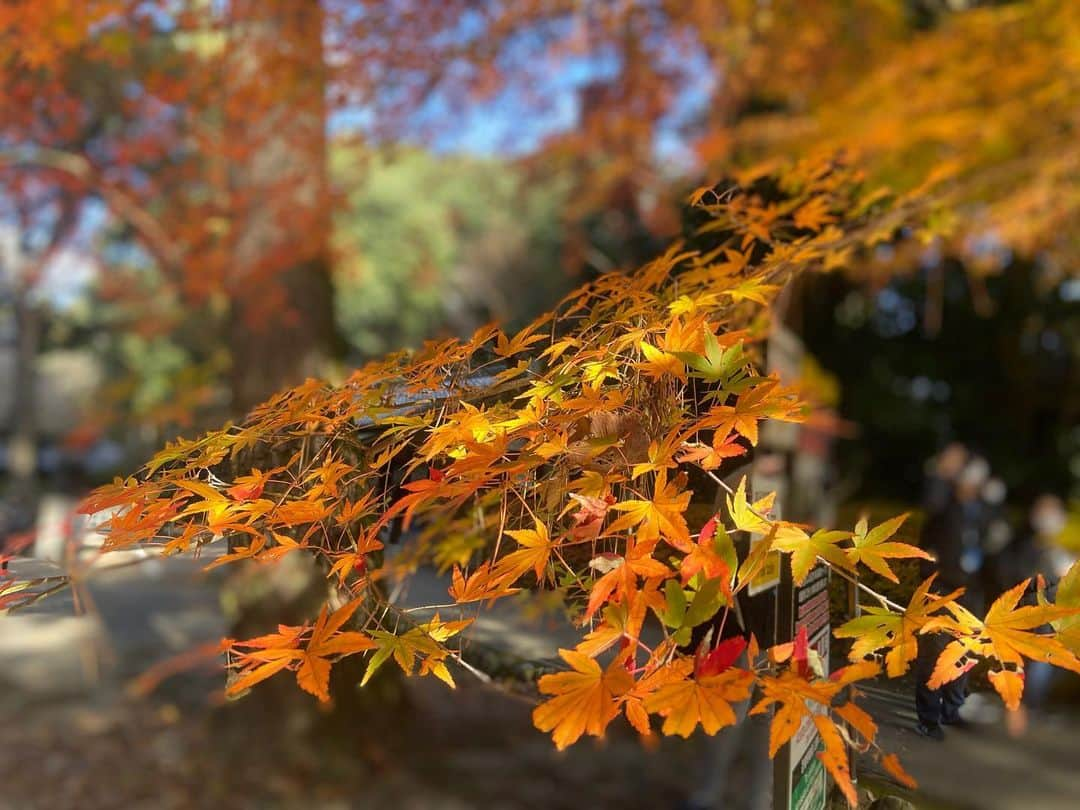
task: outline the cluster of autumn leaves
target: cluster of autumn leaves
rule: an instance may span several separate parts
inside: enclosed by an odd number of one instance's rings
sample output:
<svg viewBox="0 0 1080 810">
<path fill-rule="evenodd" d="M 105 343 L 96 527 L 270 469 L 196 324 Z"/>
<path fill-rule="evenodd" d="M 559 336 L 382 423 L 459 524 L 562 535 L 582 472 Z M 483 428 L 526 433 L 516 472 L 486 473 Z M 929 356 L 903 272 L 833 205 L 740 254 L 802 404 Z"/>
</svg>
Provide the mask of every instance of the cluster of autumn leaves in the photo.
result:
<svg viewBox="0 0 1080 810">
<path fill-rule="evenodd" d="M 609 274 L 583 287 L 515 336 L 487 326 L 467 340 L 444 340 L 361 368 L 340 388 L 311 381 L 265 402 L 244 423 L 164 448 L 138 476 L 103 487 L 85 504 L 88 512 L 108 511 L 106 551 L 142 543 L 180 554 L 230 537 L 230 550 L 212 563 L 272 564 L 296 552 L 315 556 L 337 589 L 311 625 L 287 626 L 255 639 L 223 641 L 231 664 L 229 691 L 235 695 L 284 670 L 293 672 L 301 689 L 328 701 L 330 668 L 345 656 L 368 656 L 364 682 L 392 659 L 405 674 L 431 674 L 453 686 L 453 664 L 475 672 L 462 632 L 483 607 L 524 589 L 552 593 L 583 632 L 579 645 L 560 652 L 568 670 L 541 677 L 534 723 L 564 749 L 585 735 L 600 736 L 620 714 L 642 735 L 713 733 L 737 721 L 737 705 L 757 694 L 751 713 L 771 712 L 770 753 L 774 754 L 806 721 L 815 724 L 825 747 L 820 758 L 853 803 L 847 750 L 874 746 L 877 726 L 853 700 L 858 682 L 908 671 L 920 633 L 943 632 L 953 637 L 934 679 L 945 682 L 979 659 L 991 661 L 991 680 L 1011 707 L 1019 701 L 1024 659 L 1044 660 L 1080 672 L 1080 574 L 1074 569 L 1061 587 L 1057 604 L 1018 605 L 1028 582 L 1004 594 L 981 619 L 924 581 L 905 607 L 881 598 L 834 633 L 852 640 L 849 665 L 833 673 L 807 644 L 805 630 L 791 643 L 761 650 L 753 637 L 692 644 L 704 625 L 730 622 L 732 606 L 773 553 L 784 554 L 798 584 L 819 564 L 853 579 L 864 569 L 895 580 L 889 560 L 927 555 L 895 537 L 904 517 L 843 531 L 804 526 L 771 517 L 772 498 L 749 498 L 745 479 L 728 490 L 724 510 L 691 529 L 690 502 L 724 486 L 725 466 L 756 444 L 763 419 L 800 420 L 807 410 L 795 392 L 756 371 L 768 326 L 767 307 L 793 275 L 833 267 L 911 223 L 909 201 L 863 188 L 859 174 L 837 163 L 808 161 L 785 170 L 781 201 L 762 199 L 750 174 L 722 193 L 704 189 L 691 200 L 711 215 L 704 229 L 716 247 L 702 252 L 676 246 L 633 274 Z M 450 605 L 423 611 L 404 609 L 387 595 L 422 564 L 451 572 Z M 400 520 L 410 535 L 399 554 L 385 555 L 386 528 Z M 243 476 L 227 473 L 268 455 L 276 460 Z M 733 538 L 740 531 L 758 538 L 741 558 Z M 911 782 L 893 756 L 881 760 L 899 780 Z M 690 487 L 690 472 L 711 484 L 706 494 Z"/>
</svg>

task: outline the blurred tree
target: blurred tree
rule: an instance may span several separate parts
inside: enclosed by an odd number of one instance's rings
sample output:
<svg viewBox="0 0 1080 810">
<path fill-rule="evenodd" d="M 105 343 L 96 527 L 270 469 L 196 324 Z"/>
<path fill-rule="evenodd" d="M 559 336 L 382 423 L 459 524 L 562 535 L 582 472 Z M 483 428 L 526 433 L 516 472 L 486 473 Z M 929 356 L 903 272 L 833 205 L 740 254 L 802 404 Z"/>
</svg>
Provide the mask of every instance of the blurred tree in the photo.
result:
<svg viewBox="0 0 1080 810">
<path fill-rule="evenodd" d="M 234 407 L 245 411 L 287 384 L 325 371 L 327 360 L 342 353 L 333 313 L 330 253 L 330 202 L 327 172 L 326 70 L 323 53 L 324 18 L 319 2 L 298 3 L 293 0 L 233 0 L 228 4 L 227 39 L 224 56 L 223 149 L 229 201 L 228 260 L 223 283 L 229 302 L 227 335 L 232 357 L 231 380 Z"/>
<path fill-rule="evenodd" d="M 204 345 L 225 342 L 232 354 L 232 408 L 246 409 L 279 386 L 319 370 L 317 359 L 331 356 L 340 348 L 334 331 L 329 273 L 329 199 L 326 180 L 322 17 L 319 5 L 290 3 L 162 4 L 99 0 L 85 4 L 5 3 L 0 15 L 13 57 L 5 63 L 0 163 L 21 178 L 44 178 L 65 192 L 77 212 L 86 200 L 100 200 L 187 305 L 173 317 L 200 319 Z"/>
<path fill-rule="evenodd" d="M 563 253 L 567 264 L 602 269 L 635 264 L 678 230 L 678 179 L 706 170 L 712 175 L 780 154 L 821 154 L 843 146 L 861 153 L 873 180 L 914 192 L 929 166 L 956 179 L 938 228 L 962 249 L 964 232 L 992 229 L 1024 251 L 1076 248 L 1063 224 L 1077 211 L 1076 101 L 1076 5 L 1042 0 L 1011 4 L 892 2 L 859 4 L 813 0 L 613 3 L 326 0 L 322 3 L 95 0 L 75 6 L 47 0 L 6 3 L 0 13 L 13 58 L 5 63 L 0 161 L 24 170 L 64 175 L 69 194 L 99 198 L 136 235 L 148 255 L 233 353 L 233 404 L 245 408 L 282 382 L 303 376 L 340 348 L 331 327 L 327 248 L 331 198 L 326 180 L 326 127 L 378 144 L 408 138 L 461 147 L 485 130 L 494 146 L 533 154 L 533 178 L 564 171 L 573 184 L 563 218 L 572 229 Z M 974 209 L 965 203 L 983 197 L 993 201 Z"/>
<path fill-rule="evenodd" d="M 6 212 L 14 222 L 0 232 L 0 297 L 9 311 L 13 342 L 12 419 L 6 451 L 6 468 L 12 497 L 32 513 L 36 496 L 38 471 L 39 414 L 37 361 L 46 328 L 48 303 L 42 292 L 46 268 L 76 226 L 75 207 L 63 191 L 36 183 L 5 199 L 14 209 Z"/>
<path fill-rule="evenodd" d="M 362 356 L 369 357 L 405 346 L 414 346 L 436 333 L 468 334 L 482 323 L 493 319 L 512 326 L 521 324 L 550 305 L 569 288 L 570 276 L 559 272 L 559 212 L 565 203 L 565 180 L 557 177 L 545 183 L 532 183 L 514 162 L 436 154 L 411 147 L 376 153 L 346 144 L 332 150 L 332 175 L 344 191 L 336 228 L 336 306 L 343 332 Z"/>
</svg>

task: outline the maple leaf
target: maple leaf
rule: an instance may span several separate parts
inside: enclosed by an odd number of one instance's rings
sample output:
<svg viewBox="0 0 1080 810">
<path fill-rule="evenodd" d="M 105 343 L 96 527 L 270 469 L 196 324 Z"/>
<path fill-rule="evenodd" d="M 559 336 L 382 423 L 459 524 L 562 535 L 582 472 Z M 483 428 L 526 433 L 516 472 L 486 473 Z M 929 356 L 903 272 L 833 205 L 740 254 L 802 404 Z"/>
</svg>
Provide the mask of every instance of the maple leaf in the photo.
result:
<svg viewBox="0 0 1080 810">
<path fill-rule="evenodd" d="M 952 600 L 958 597 L 963 591 L 959 589 L 943 596 L 933 595 L 930 590 L 936 575 L 930 577 L 918 586 L 904 612 L 899 614 L 888 609 L 869 605 L 863 608 L 863 615 L 849 621 L 832 632 L 836 638 L 854 638 L 849 657 L 851 661 L 858 661 L 883 649 L 888 649 L 885 660 L 888 676 L 898 677 L 904 674 L 917 654 L 917 633 L 928 627 L 932 614 L 944 607 L 952 605 Z"/>
<path fill-rule="evenodd" d="M 690 491 L 680 491 L 677 481 L 668 482 L 666 471 L 662 469 L 657 473 L 653 500 L 628 500 L 613 504 L 612 509 L 627 513 L 608 526 L 611 533 L 638 526 L 637 542 L 654 544 L 661 537 L 674 547 L 685 552 L 690 550 L 691 544 L 688 528 L 684 514 L 692 496 Z"/>
<path fill-rule="evenodd" d="M 501 331 L 496 332 L 496 344 L 493 350 L 498 357 L 508 357 L 523 351 L 533 344 L 545 339 L 545 334 L 536 334 L 536 323 L 518 332 L 511 340 Z"/>
<path fill-rule="evenodd" d="M 631 612 L 625 604 L 606 606 L 602 613 L 602 618 L 594 629 L 590 631 L 576 647 L 578 651 L 590 657 L 595 657 L 607 650 L 631 631 L 628 625 Z"/>
<path fill-rule="evenodd" d="M 654 346 L 645 341 L 640 341 L 638 347 L 645 359 L 634 364 L 650 379 L 660 379 L 665 376 L 670 375 L 683 380 L 686 376 L 684 364 L 678 357 Z"/>
<path fill-rule="evenodd" d="M 520 548 L 500 559 L 493 570 L 493 576 L 498 579 L 505 579 L 507 583 L 512 583 L 528 570 L 532 568 L 538 580 L 542 581 L 544 572 L 554 547 L 549 536 L 547 526 L 537 518 L 534 529 L 518 530 L 507 530 L 506 534 L 517 540 Z"/>
<path fill-rule="evenodd" d="M 677 448 L 682 441 L 677 433 L 672 432 L 660 442 L 654 441 L 650 442 L 647 452 L 648 461 L 634 464 L 631 473 L 631 479 L 635 479 L 648 472 L 656 472 L 662 469 L 666 469 L 676 466 L 673 458 Z"/>
<path fill-rule="evenodd" d="M 575 742 L 584 734 L 602 736 L 611 720 L 618 714 L 617 698 L 627 692 L 633 685 L 633 678 L 617 657 L 603 670 L 594 659 L 577 650 L 559 649 L 559 655 L 572 667 L 572 671 L 545 675 L 538 680 L 538 688 L 541 693 L 552 696 L 533 711 L 533 724 L 541 731 L 550 732 L 557 749 L 562 750 Z"/>
<path fill-rule="evenodd" d="M 1049 634 L 1039 634 L 1031 631 L 1053 621 L 1080 615 L 1080 607 L 1053 605 L 1041 605 L 1017 607 L 1018 602 L 1027 590 L 1030 580 L 1025 580 L 997 598 L 990 608 L 982 624 L 981 635 L 988 639 L 993 656 L 1003 663 L 1022 668 L 1024 657 L 1048 663 L 1080 673 L 1080 660 L 1056 638 Z M 977 634 L 980 630 L 977 625 L 974 630 Z"/>
<path fill-rule="evenodd" d="M 829 213 L 829 201 L 823 196 L 818 195 L 813 197 L 794 212 L 793 221 L 796 228 L 818 231 L 825 225 L 835 221 L 835 217 Z"/>
<path fill-rule="evenodd" d="M 338 555 L 330 568 L 329 576 L 336 576 L 340 585 L 346 586 L 348 577 L 355 572 L 362 577 L 367 573 L 367 555 L 380 550 L 385 546 L 379 539 L 375 531 L 368 530 L 361 533 L 356 542 L 354 550 Z M 287 542 L 286 536 L 274 534 L 280 542 Z"/>
<path fill-rule="evenodd" d="M 851 807 L 857 807 L 858 800 L 850 772 L 848 753 L 839 729 L 830 717 L 824 714 L 815 714 L 812 719 L 824 744 L 824 750 L 817 753 L 818 757 L 835 780 Z"/>
<path fill-rule="evenodd" d="M 728 511 L 737 530 L 753 533 L 767 532 L 770 528 L 770 522 L 768 516 L 775 499 L 775 493 L 770 493 L 752 504 L 748 502 L 746 492 L 746 477 L 744 476 L 737 487 L 735 493 L 727 497 Z"/>
<path fill-rule="evenodd" d="M 711 427 L 723 434 L 737 433 L 747 438 L 752 445 L 756 446 L 758 439 L 758 422 L 767 417 L 795 421 L 802 418 L 795 403 L 768 396 L 775 393 L 777 398 L 781 395 L 777 388 L 777 379 L 767 378 L 740 395 L 733 405 L 723 405 L 713 406 L 701 425 Z"/>
<path fill-rule="evenodd" d="M 462 604 L 476 601 L 493 600 L 515 593 L 517 589 L 508 587 L 506 577 L 494 575 L 491 561 L 487 561 L 482 564 L 466 578 L 458 565 L 453 566 L 452 583 L 448 590 L 451 597 L 458 603 Z"/>
<path fill-rule="evenodd" d="M 858 522 L 852 535 L 853 547 L 846 550 L 847 556 L 853 565 L 861 562 L 873 571 L 895 583 L 898 579 L 887 562 L 887 558 L 912 558 L 933 559 L 931 555 L 919 548 L 908 544 L 889 540 L 908 517 L 908 512 L 882 523 L 868 531 L 868 523 L 865 517 Z"/>
<path fill-rule="evenodd" d="M 669 568 L 652 557 L 646 544 L 638 544 L 630 547 L 625 556 L 609 553 L 590 560 L 590 567 L 600 571 L 602 575 L 593 583 L 582 623 L 587 623 L 601 606 L 610 600 L 619 601 L 627 601 L 637 592 L 637 578 L 652 579 L 662 579 L 671 573 Z"/>
<path fill-rule="evenodd" d="M 701 355 L 693 352 L 672 352 L 673 356 L 694 370 L 695 376 L 710 382 L 719 383 L 730 392 L 731 386 L 736 385 L 746 377 L 747 358 L 741 342 L 723 348 L 710 328 L 704 328 L 705 355 Z"/>
<path fill-rule="evenodd" d="M 809 536 L 799 527 L 788 522 L 777 527 L 773 543 L 773 549 L 790 553 L 790 561 L 793 579 L 796 585 L 801 585 L 816 564 L 819 556 L 839 568 L 849 569 L 853 567 L 844 552 L 837 544 L 851 538 L 850 533 L 842 531 L 828 531 L 819 529 Z"/>
<path fill-rule="evenodd" d="M 333 506 L 324 499 L 309 500 L 303 499 L 284 502 L 276 507 L 267 519 L 269 524 L 288 527 L 311 523 L 316 523 L 327 517 L 331 513 Z"/>
<path fill-rule="evenodd" d="M 722 728 L 737 721 L 731 704 L 748 698 L 754 681 L 754 673 L 740 669 L 730 668 L 719 674 L 683 679 L 663 684 L 652 694 L 645 698 L 644 705 L 647 711 L 658 714 L 664 718 L 662 732 L 667 735 L 677 734 L 685 738 L 690 736 L 699 725 L 708 734 L 713 735 Z"/>
<path fill-rule="evenodd" d="M 751 709 L 750 714 L 761 714 L 774 704 L 779 704 L 770 723 L 769 756 L 774 757 L 779 748 L 790 740 L 798 730 L 803 719 L 811 714 L 810 703 L 828 707 L 833 698 L 842 687 L 838 682 L 818 680 L 809 681 L 793 669 L 786 669 L 776 676 L 763 676 L 758 678 L 763 698 Z"/>
<path fill-rule="evenodd" d="M 226 639 L 224 645 L 227 649 L 244 648 L 252 648 L 249 652 L 238 651 L 240 672 L 230 679 L 225 691 L 228 696 L 233 697 L 292 665 L 301 655 L 300 648 L 300 637 L 303 633 L 303 627 L 278 624 L 278 632 L 246 639 L 241 642 L 231 639 Z"/>
<path fill-rule="evenodd" d="M 586 362 L 582 368 L 582 381 L 588 386 L 594 389 L 598 389 L 608 380 L 620 381 L 619 367 L 615 360 L 611 358 L 604 359 Z"/>
<path fill-rule="evenodd" d="M 548 434 L 546 440 L 533 448 L 533 452 L 543 459 L 548 460 L 562 454 L 567 453 L 570 449 L 570 437 L 565 431 L 554 435 Z"/>
<path fill-rule="evenodd" d="M 765 283 L 759 278 L 748 278 L 740 283 L 723 291 L 727 295 L 736 301 L 750 300 L 763 306 L 768 306 L 775 293 L 780 289 L 778 285 Z M 767 231 L 762 231 L 763 236 L 767 239 Z"/>
<path fill-rule="evenodd" d="M 696 315 L 702 310 L 710 310 L 716 308 L 721 296 L 716 293 L 706 293 L 693 297 L 686 295 L 681 295 L 667 306 L 672 315 Z"/>
<path fill-rule="evenodd" d="M 428 622 L 417 625 L 399 636 L 387 631 L 377 630 L 372 632 L 373 641 L 378 648 L 369 661 L 368 666 L 360 683 L 361 687 L 365 686 L 386 661 L 392 657 L 406 676 L 412 675 L 418 659 L 420 663 L 420 675 L 433 674 L 453 689 L 455 683 L 443 661 L 450 653 L 441 645 L 472 623 L 472 619 L 449 622 L 442 622 L 437 612 Z"/>
<path fill-rule="evenodd" d="M 324 605 L 312 630 L 311 635 L 301 654 L 297 675 L 298 686 L 325 702 L 330 699 L 328 688 L 330 671 L 332 663 L 327 656 L 343 657 L 375 648 L 376 644 L 369 636 L 359 632 L 339 632 L 339 628 L 353 615 L 363 600 L 354 599 L 329 615 Z"/>
<path fill-rule="evenodd" d="M 918 785 L 915 779 L 910 776 L 902 766 L 898 758 L 895 754 L 888 754 L 881 757 L 881 764 L 888 773 L 901 784 L 911 789 L 916 789 Z"/>
<path fill-rule="evenodd" d="M 233 499 L 239 501 L 253 500 L 260 497 L 266 484 L 277 470 L 271 470 L 265 473 L 253 468 L 251 474 L 246 476 L 240 476 L 236 478 L 233 485 L 226 490 L 227 494 Z"/>
<path fill-rule="evenodd" d="M 268 678 L 290 666 L 294 656 L 290 654 L 281 654 L 276 656 L 271 660 L 243 670 L 236 678 L 230 678 L 225 693 L 231 697 L 235 697 Z"/>
<path fill-rule="evenodd" d="M 717 536 L 717 521 L 714 515 L 702 527 L 697 542 L 683 559 L 680 565 L 680 574 L 684 585 L 696 574 L 701 571 L 706 579 L 719 578 L 723 580 L 725 593 L 730 593 L 730 579 L 732 570 L 737 564 L 737 556 L 731 539 L 724 530 Z"/>
<path fill-rule="evenodd" d="M 260 554 L 266 545 L 266 537 L 261 535 L 252 540 L 252 542 L 245 546 L 241 546 L 237 545 L 233 547 L 233 551 L 220 556 L 205 566 L 204 570 L 209 571 L 220 566 L 225 565 L 240 560 L 253 558 Z"/>
<path fill-rule="evenodd" d="M 683 463 L 693 463 L 706 470 L 713 470 L 717 468 L 727 459 L 740 456 L 746 454 L 747 448 L 738 442 L 730 434 L 722 438 L 720 432 L 715 432 L 712 445 L 708 446 L 698 443 L 684 443 L 676 461 Z"/>
</svg>

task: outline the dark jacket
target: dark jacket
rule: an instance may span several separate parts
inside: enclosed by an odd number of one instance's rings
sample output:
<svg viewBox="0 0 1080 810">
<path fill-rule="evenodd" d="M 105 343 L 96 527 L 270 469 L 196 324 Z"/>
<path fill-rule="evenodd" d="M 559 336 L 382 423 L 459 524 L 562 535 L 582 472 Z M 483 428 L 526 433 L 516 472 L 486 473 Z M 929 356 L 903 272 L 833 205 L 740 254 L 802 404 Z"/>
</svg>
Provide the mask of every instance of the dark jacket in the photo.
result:
<svg viewBox="0 0 1080 810">
<path fill-rule="evenodd" d="M 960 601 L 971 610 L 981 611 L 984 600 L 982 571 L 985 557 L 984 545 L 986 528 L 986 511 L 983 504 L 977 499 L 962 502 L 952 497 L 943 509 L 930 513 L 922 529 L 921 543 L 923 548 L 935 556 L 936 561 L 923 561 L 921 565 L 924 578 L 937 571 L 936 591 L 948 591 L 962 587 L 968 589 Z"/>
</svg>

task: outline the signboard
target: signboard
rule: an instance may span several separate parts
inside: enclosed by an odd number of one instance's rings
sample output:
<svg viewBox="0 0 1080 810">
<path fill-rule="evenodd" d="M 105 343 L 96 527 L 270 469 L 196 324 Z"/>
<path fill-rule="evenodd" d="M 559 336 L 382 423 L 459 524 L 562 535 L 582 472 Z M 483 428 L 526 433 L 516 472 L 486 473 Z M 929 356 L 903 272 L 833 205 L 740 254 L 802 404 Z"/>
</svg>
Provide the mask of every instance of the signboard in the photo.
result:
<svg viewBox="0 0 1080 810">
<path fill-rule="evenodd" d="M 775 760 L 774 807 L 778 810 L 825 810 L 828 793 L 827 775 L 817 754 L 824 747 L 812 719 L 805 718 L 790 742 L 781 749 Z M 806 628 L 810 649 L 816 651 L 827 670 L 828 666 L 831 629 L 829 619 L 829 568 L 819 566 L 810 572 L 802 586 L 796 588 L 792 583 L 789 569 L 784 571 L 781 593 L 786 596 L 780 606 L 782 627 L 788 639 L 793 638 L 801 626 Z M 824 707 L 816 707 L 818 711 L 825 711 Z"/>
<path fill-rule="evenodd" d="M 806 767 L 802 772 L 799 780 L 792 789 L 790 806 L 791 810 L 815 810 L 826 807 L 828 792 L 827 775 L 821 760 L 817 758 L 816 752 L 824 749 L 820 744 L 812 751 L 808 751 L 809 756 Z"/>
<path fill-rule="evenodd" d="M 781 573 L 781 557 L 779 552 L 771 551 L 766 557 L 765 561 L 761 568 L 752 578 L 748 587 L 748 592 L 751 596 L 755 596 L 763 592 L 776 587 L 780 583 Z M 754 535 L 751 540 L 751 552 L 757 543 L 765 539 L 760 535 Z"/>
</svg>

